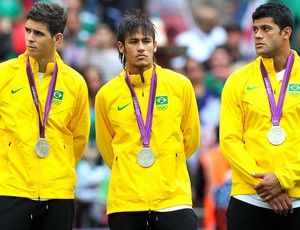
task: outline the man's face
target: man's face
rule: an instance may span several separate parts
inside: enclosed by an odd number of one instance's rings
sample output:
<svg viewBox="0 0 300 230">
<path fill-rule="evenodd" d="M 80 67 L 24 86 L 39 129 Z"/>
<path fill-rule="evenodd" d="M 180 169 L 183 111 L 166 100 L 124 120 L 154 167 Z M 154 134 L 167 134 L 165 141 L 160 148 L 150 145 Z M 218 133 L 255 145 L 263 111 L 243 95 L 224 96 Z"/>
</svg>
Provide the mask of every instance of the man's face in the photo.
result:
<svg viewBox="0 0 300 230">
<path fill-rule="evenodd" d="M 274 57 L 276 54 L 280 49 L 282 47 L 282 43 L 284 39 L 285 34 L 282 30 L 281 32 L 278 25 L 276 25 L 271 17 L 267 17 L 255 20 L 254 19 L 253 25 L 254 37 L 255 47 L 257 55 L 268 58 L 270 57 Z"/>
<path fill-rule="evenodd" d="M 138 30 L 135 34 L 131 35 L 128 35 L 125 39 L 125 44 L 118 42 L 118 47 L 120 52 L 124 54 L 125 54 L 128 68 L 130 72 L 130 74 L 134 74 L 142 72 L 152 67 L 153 63 L 153 56 L 155 51 L 156 53 L 157 45 L 157 44 L 149 34 L 148 35 L 144 35 L 141 31 L 142 30 Z"/>
<path fill-rule="evenodd" d="M 56 48 L 56 36 L 52 37 L 51 36 L 46 24 L 29 19 L 26 21 L 25 30 L 25 36 L 26 48 L 28 52 L 29 56 L 30 56 L 38 61 L 43 60 L 52 59 L 55 54 Z"/>
</svg>

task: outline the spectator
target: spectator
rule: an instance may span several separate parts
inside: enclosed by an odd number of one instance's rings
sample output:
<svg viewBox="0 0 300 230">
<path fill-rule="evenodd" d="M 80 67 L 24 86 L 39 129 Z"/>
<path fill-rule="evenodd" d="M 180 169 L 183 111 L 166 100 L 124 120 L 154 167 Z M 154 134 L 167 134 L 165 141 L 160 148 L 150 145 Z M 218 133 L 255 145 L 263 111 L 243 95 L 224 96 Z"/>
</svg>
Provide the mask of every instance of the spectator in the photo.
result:
<svg viewBox="0 0 300 230">
<path fill-rule="evenodd" d="M 188 57 L 203 63 L 208 61 L 216 47 L 222 45 L 226 44 L 227 39 L 227 35 L 225 29 L 219 25 L 218 11 L 214 6 L 208 3 L 204 3 L 195 8 L 194 15 L 196 25 L 192 28 L 188 30 L 178 34 L 175 39 L 175 45 L 180 46 L 187 46 L 187 51 L 186 53 Z M 172 60 L 173 64 L 171 65 L 176 66 L 176 61 L 178 58 Z"/>
<path fill-rule="evenodd" d="M 11 21 L 7 18 L 1 18 L 0 16 L 0 44 L 1 42 L 0 51 L 0 62 L 2 62 L 16 56 L 16 55 L 12 48 L 11 39 L 12 25 Z"/>
<path fill-rule="evenodd" d="M 62 57 L 67 64 L 80 71 L 84 68 L 85 64 L 86 57 L 88 56 L 87 52 L 88 40 L 90 36 L 94 34 L 99 22 L 97 15 L 92 14 L 84 9 L 82 0 L 69 0 L 63 3 L 68 12 L 68 19 L 66 27 L 65 36 L 64 42 L 61 51 Z"/>
<path fill-rule="evenodd" d="M 110 173 L 110 169 L 104 164 L 99 164 L 99 152 L 94 148 L 88 145 L 84 152 L 82 159 L 80 161 L 76 166 L 77 180 L 75 192 L 76 204 L 76 214 L 75 227 L 80 228 L 87 228 L 108 226 L 106 214 L 106 203 Z"/>
<path fill-rule="evenodd" d="M 119 25 L 123 17 L 123 13 L 127 10 L 131 10 L 135 8 L 135 0 L 125 0 L 127 1 L 121 0 L 99 0 L 101 8 L 102 8 L 102 13 L 100 18 L 102 22 L 109 25 L 115 31 L 117 31 Z"/>
<path fill-rule="evenodd" d="M 193 86 L 196 95 L 196 99 L 198 107 L 198 110 L 201 128 L 201 143 L 197 152 L 190 157 L 187 162 L 189 167 L 191 177 L 194 178 L 195 172 L 198 165 L 199 154 L 203 152 L 207 152 L 211 148 L 215 146 L 217 140 L 217 136 L 216 129 L 219 125 L 220 99 L 218 96 L 207 88 L 204 82 L 205 70 L 203 64 L 196 61 L 188 58 L 183 72 L 190 80 Z"/>
<path fill-rule="evenodd" d="M 226 46 L 228 47 L 229 53 L 231 57 L 231 62 L 235 63 L 238 62 L 243 62 L 248 61 L 248 57 L 245 57 L 242 52 L 242 47 L 243 37 L 244 35 L 242 30 L 240 26 L 235 24 L 228 24 L 224 26 L 224 27 L 227 33 L 227 39 Z"/>
<path fill-rule="evenodd" d="M 84 41 L 80 35 L 81 28 L 81 24 L 79 16 L 79 12 L 76 10 L 68 10 L 67 13 L 68 20 L 67 21 L 66 29 L 65 34 L 64 32 L 65 37 L 64 41 L 60 50 L 61 54 L 62 57 L 65 63 L 69 65 L 75 69 L 79 71 L 83 68 L 85 64 L 83 60 L 85 60 L 87 55 L 86 46 L 85 42 Z"/>
<path fill-rule="evenodd" d="M 98 26 L 95 34 L 91 36 L 89 40 L 88 55 L 86 59 L 86 64 L 94 66 L 101 72 L 104 85 L 106 83 L 114 77 L 118 75 L 122 69 L 122 65 L 119 60 L 118 53 L 116 45 L 117 39 L 116 34 L 109 25 L 103 23 Z"/>
<path fill-rule="evenodd" d="M 77 178 L 77 182 L 75 190 L 76 204 L 77 205 L 75 227 L 80 228 L 107 226 L 106 209 L 107 185 L 110 174 L 110 170 L 103 162 L 96 146 L 95 133 L 95 115 L 94 111 L 95 99 L 96 94 L 103 84 L 102 75 L 95 66 L 85 66 L 82 72 L 82 74 L 87 83 L 89 94 L 90 107 L 91 125 L 88 145 L 85 150 L 82 158 L 76 167 Z"/>
<path fill-rule="evenodd" d="M 221 154 L 219 145 L 218 145 L 203 153 L 200 157 L 200 164 L 203 169 L 205 179 L 204 190 L 204 198 L 203 203 L 204 211 L 203 225 L 204 229 L 211 229 L 226 230 L 226 221 L 225 214 L 228 203 L 224 203 L 220 204 L 221 199 L 228 201 L 230 196 L 230 185 L 226 187 L 226 190 L 223 190 L 224 194 L 218 194 L 218 196 L 215 196 L 216 190 L 225 185 L 230 178 L 231 169 L 224 156 Z M 222 209 L 219 208 L 222 204 Z"/>
<path fill-rule="evenodd" d="M 209 89 L 213 92 L 220 97 L 225 83 L 230 74 L 233 72 L 232 64 L 232 60 L 230 54 L 229 48 L 225 45 L 221 46 L 218 46 L 213 52 L 208 62 L 208 70 L 205 75 L 204 80 L 205 84 L 207 87 Z"/>
</svg>

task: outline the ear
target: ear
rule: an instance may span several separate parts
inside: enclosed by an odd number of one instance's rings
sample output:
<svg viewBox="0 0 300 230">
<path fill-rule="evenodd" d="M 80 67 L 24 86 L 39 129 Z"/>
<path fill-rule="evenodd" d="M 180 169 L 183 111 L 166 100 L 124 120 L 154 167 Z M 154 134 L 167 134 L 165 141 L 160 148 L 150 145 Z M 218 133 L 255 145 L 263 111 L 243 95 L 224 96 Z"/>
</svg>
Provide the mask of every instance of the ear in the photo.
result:
<svg viewBox="0 0 300 230">
<path fill-rule="evenodd" d="M 63 34 L 61 33 L 59 33 L 54 36 L 54 41 L 55 45 L 58 45 L 62 43 L 63 38 Z"/>
<path fill-rule="evenodd" d="M 291 37 L 292 33 L 292 29 L 290 27 L 286 27 L 283 31 L 284 33 L 284 37 L 285 39 L 289 39 Z"/>
<path fill-rule="evenodd" d="M 153 44 L 154 46 L 154 50 L 153 48 L 154 52 L 154 54 L 157 50 L 157 42 L 155 40 Z"/>
<path fill-rule="evenodd" d="M 118 49 L 120 53 L 124 54 L 125 52 L 125 47 L 122 42 L 118 41 L 117 44 Z"/>
</svg>

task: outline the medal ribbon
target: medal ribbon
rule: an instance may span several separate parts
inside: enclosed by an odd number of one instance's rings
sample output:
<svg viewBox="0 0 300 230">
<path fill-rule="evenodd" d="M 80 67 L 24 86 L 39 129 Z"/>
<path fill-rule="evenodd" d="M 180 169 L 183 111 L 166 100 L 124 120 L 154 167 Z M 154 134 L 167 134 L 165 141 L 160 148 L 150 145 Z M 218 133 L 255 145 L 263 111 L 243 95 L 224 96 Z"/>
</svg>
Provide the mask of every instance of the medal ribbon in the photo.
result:
<svg viewBox="0 0 300 230">
<path fill-rule="evenodd" d="M 153 112 L 155 95 L 157 84 L 157 77 L 155 69 L 155 65 L 153 68 L 150 89 L 150 93 L 148 101 L 148 107 L 146 121 L 146 125 L 144 125 L 143 117 L 142 116 L 140 106 L 136 94 L 128 76 L 128 75 L 127 71 L 125 75 L 125 80 L 130 90 L 133 100 L 134 109 L 139 128 L 142 140 L 143 146 L 144 147 L 149 148 L 150 144 L 150 140 L 152 125 Z"/>
<path fill-rule="evenodd" d="M 34 77 L 30 64 L 29 57 L 28 57 L 26 65 L 26 69 L 29 82 L 30 86 L 30 88 L 34 103 L 39 116 L 39 124 L 40 134 L 40 138 L 45 138 L 45 127 L 49 114 L 51 106 L 52 98 L 54 93 L 54 89 L 56 84 L 58 69 L 57 63 L 55 63 L 54 70 L 52 74 L 52 76 L 50 84 L 46 101 L 44 118 L 42 124 L 41 117 L 38 102 L 38 96 L 34 79 Z"/>
<path fill-rule="evenodd" d="M 280 122 L 280 117 L 281 119 L 283 105 L 287 87 L 289 81 L 292 68 L 294 61 L 294 56 L 293 52 L 290 52 L 287 62 L 286 67 L 285 73 L 284 75 L 282 84 L 278 101 L 277 108 L 276 106 L 275 99 L 274 97 L 272 88 L 271 83 L 264 65 L 261 59 L 260 66 L 260 67 L 265 87 L 267 93 L 270 106 L 272 122 L 273 126 L 279 126 Z"/>
</svg>

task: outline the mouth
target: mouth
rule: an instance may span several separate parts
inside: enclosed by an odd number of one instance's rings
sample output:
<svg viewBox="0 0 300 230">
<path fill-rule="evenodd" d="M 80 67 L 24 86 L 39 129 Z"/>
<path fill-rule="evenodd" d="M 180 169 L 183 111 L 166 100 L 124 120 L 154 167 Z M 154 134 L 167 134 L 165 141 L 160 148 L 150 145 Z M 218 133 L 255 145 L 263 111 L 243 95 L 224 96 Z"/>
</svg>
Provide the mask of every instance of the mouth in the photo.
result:
<svg viewBox="0 0 300 230">
<path fill-rule="evenodd" d="M 37 48 L 34 46 L 26 46 L 27 50 L 35 50 Z"/>
<path fill-rule="evenodd" d="M 148 57 L 145 55 L 137 55 L 136 58 L 139 59 L 144 59 Z"/>
<path fill-rule="evenodd" d="M 262 43 L 256 43 L 255 46 L 256 47 L 258 48 L 264 46 L 266 44 Z"/>
</svg>

